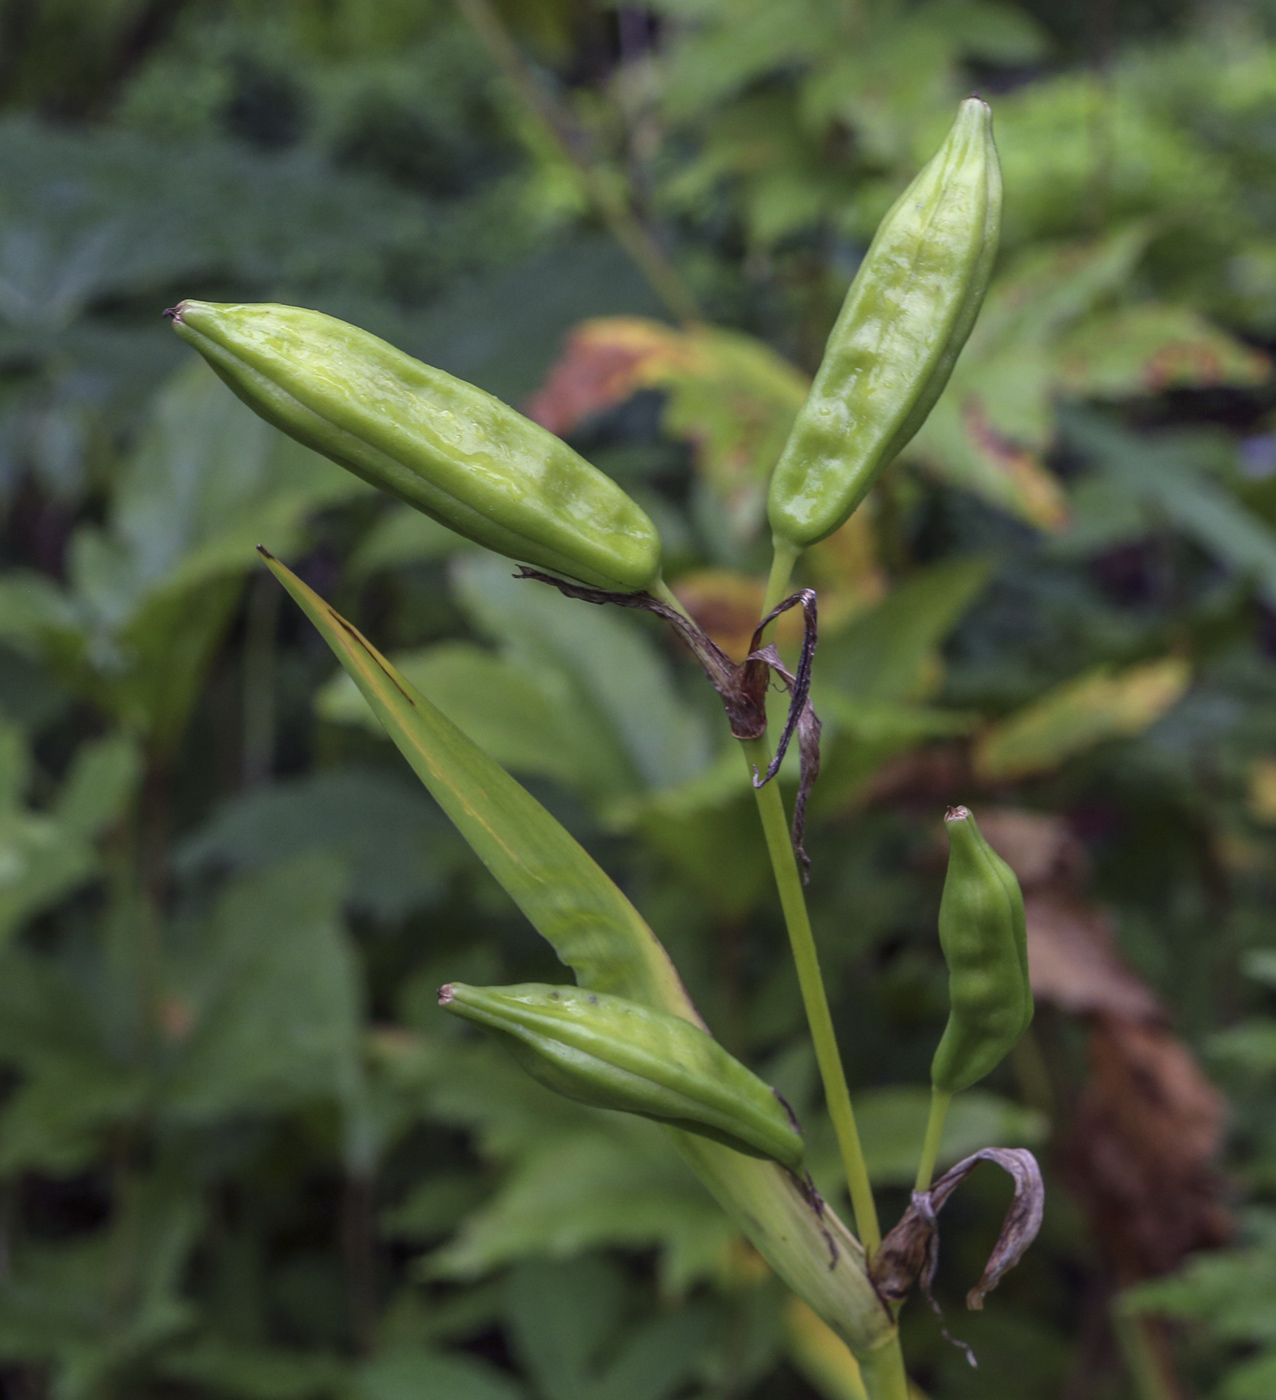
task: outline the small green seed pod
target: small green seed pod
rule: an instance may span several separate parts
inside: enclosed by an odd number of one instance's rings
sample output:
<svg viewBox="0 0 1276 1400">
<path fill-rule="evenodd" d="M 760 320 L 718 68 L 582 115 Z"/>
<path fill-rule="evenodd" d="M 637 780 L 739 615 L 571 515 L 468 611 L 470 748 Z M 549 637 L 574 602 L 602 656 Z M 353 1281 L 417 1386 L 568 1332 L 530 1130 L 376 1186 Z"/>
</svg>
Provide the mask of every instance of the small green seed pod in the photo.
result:
<svg viewBox="0 0 1276 1400">
<path fill-rule="evenodd" d="M 772 1158 L 795 1170 L 803 1160 L 804 1142 L 789 1112 L 771 1088 L 728 1053 L 710 1035 L 684 1019 L 623 998 L 576 987 L 535 984 L 484 988 L 455 983 L 440 988 L 440 1006 L 496 1032 L 526 1071 L 549 1088 L 588 1105 L 641 1115 L 712 1139 L 754 1157 Z"/>
<path fill-rule="evenodd" d="M 619 486 L 551 434 L 486 392 L 414 359 L 367 332 L 313 310 L 273 304 L 213 304 L 188 300 L 169 311 L 175 327 L 243 401 L 274 426 L 461 534 L 497 552 L 612 591 L 635 592 L 654 586 L 660 577 L 660 539 L 649 517 Z"/>
<path fill-rule="evenodd" d="M 846 520 L 884 470 L 919 429 L 944 388 L 980 309 L 997 251 L 1001 205 L 1001 178 L 988 106 L 976 97 L 964 101 L 944 143 L 886 215 L 848 292 L 808 397 L 798 415 L 769 487 L 768 513 L 777 548 L 796 552 L 828 536 Z"/>
<path fill-rule="evenodd" d="M 1007 864 L 991 849 L 966 807 L 956 807 L 947 813 L 946 826 L 950 843 L 949 863 L 939 914 L 939 938 L 949 968 L 950 1016 L 932 1064 L 932 1086 L 947 1095 L 969 1087 L 995 1069 L 1033 1019 L 1033 1000 L 1029 982 L 1023 901 L 1017 880 Z"/>
</svg>

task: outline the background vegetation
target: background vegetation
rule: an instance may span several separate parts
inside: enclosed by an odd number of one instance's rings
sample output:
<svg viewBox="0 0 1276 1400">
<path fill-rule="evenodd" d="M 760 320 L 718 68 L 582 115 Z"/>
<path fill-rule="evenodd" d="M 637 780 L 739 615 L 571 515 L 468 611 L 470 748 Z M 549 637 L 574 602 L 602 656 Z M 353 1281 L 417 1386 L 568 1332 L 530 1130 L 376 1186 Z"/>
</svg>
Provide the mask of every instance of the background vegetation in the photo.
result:
<svg viewBox="0 0 1276 1400">
<path fill-rule="evenodd" d="M 809 1126 L 818 1178 L 837 1174 L 765 861 L 722 718 L 690 664 L 642 619 L 574 605 L 357 484 L 254 420 L 167 330 L 158 312 L 181 297 L 294 301 L 344 316 L 536 413 L 648 504 L 668 542 L 675 588 L 728 645 L 740 645 L 757 610 L 763 483 L 870 231 L 973 86 L 993 101 L 1008 197 L 996 287 L 945 400 L 868 509 L 811 557 L 824 625 L 817 667 L 827 755 L 812 817 L 813 912 L 874 1175 L 902 1211 L 924 1119 L 926 1066 L 947 1010 L 936 932 L 945 803 L 969 800 L 1026 887 L 1039 1009 L 1033 1040 L 952 1118 L 947 1158 L 992 1141 L 1036 1146 L 1050 1186 L 1044 1236 L 982 1315 L 960 1313 L 1004 1207 L 1004 1184 L 978 1175 L 947 1213 L 939 1293 L 981 1364 L 972 1372 L 923 1307 L 906 1312 L 907 1350 L 928 1396 L 1260 1400 L 1276 1392 L 1276 395 L 1276 13 L 1269 4 L 1140 0 L 503 0 L 11 0 L 0 6 L 0 1041 L 0 1394 L 13 1400 L 693 1400 L 848 1395 L 839 1360 L 645 1122 L 596 1114 L 552 1097 L 434 1007 L 439 982 L 560 979 L 546 950 L 437 814 L 251 551 L 266 542 L 394 656 L 444 710 L 537 793 L 619 878 L 667 944 L 722 1041 L 782 1085 Z"/>
</svg>

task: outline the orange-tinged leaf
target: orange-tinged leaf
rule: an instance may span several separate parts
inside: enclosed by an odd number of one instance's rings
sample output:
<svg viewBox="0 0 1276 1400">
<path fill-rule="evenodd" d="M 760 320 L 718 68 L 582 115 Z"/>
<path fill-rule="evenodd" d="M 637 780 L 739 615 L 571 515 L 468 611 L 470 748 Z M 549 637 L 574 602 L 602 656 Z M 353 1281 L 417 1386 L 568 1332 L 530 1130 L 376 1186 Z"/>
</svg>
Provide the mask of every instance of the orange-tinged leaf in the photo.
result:
<svg viewBox="0 0 1276 1400">
<path fill-rule="evenodd" d="M 1190 680 L 1190 667 L 1181 657 L 1170 657 L 1117 672 L 1106 666 L 1064 683 L 986 730 L 975 747 L 974 760 L 976 773 L 985 780 L 1006 780 L 1052 770 L 1070 757 L 1110 738 L 1135 735 L 1147 729 L 1182 698 Z"/>
<path fill-rule="evenodd" d="M 619 405 L 641 389 L 660 389 L 668 394 L 663 420 L 666 433 L 693 443 L 698 472 L 724 506 L 729 530 L 743 542 L 755 537 L 761 525 L 766 484 L 810 383 L 806 377 L 763 343 L 740 333 L 704 326 L 681 330 L 639 317 L 612 317 L 583 322 L 569 337 L 566 350 L 528 406 L 528 414 L 551 431 L 564 435 L 590 416 Z"/>
</svg>

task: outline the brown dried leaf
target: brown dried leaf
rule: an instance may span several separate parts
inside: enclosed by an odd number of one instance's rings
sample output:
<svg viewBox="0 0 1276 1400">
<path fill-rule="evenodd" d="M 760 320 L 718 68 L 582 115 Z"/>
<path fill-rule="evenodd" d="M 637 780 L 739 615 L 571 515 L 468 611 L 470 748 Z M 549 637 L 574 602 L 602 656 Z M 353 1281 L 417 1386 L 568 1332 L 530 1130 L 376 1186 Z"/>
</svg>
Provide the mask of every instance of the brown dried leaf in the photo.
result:
<svg viewBox="0 0 1276 1400">
<path fill-rule="evenodd" d="M 1085 882 L 1088 862 L 1083 848 L 1062 817 L 1011 809 L 994 809 L 980 813 L 980 827 L 991 845 L 1013 869 L 1024 892 L 1031 983 L 1035 996 L 1075 1015 L 1106 1014 L 1126 1019 L 1164 1022 L 1167 1013 L 1153 992 L 1121 960 L 1110 921 L 1077 893 Z"/>
<path fill-rule="evenodd" d="M 1149 987 L 1125 965 L 1118 954 L 1111 925 L 1104 915 L 1069 893 L 1046 892 L 1025 897 L 1030 977 L 1034 996 L 1076 1016 L 1104 1015 L 1135 1022 L 1165 1022 L 1167 1011 Z"/>
<path fill-rule="evenodd" d="M 1064 819 L 1056 815 L 1039 813 L 1015 808 L 993 808 L 979 811 L 980 828 L 991 845 L 1013 869 L 1025 894 L 1042 885 L 1059 882 L 1078 889 L 1087 874 L 1088 862 L 1084 848 Z"/>
<path fill-rule="evenodd" d="M 1191 1250 L 1220 1246 L 1231 1237 L 1232 1221 L 1222 1202 L 1223 1185 L 1216 1167 L 1226 1119 L 1225 1102 L 1201 1072 L 1187 1048 L 1164 1027 L 1105 1017 L 1097 1021 L 1088 1047 L 1092 1074 L 1082 1094 L 1064 1161 L 1071 1186 L 1087 1209 L 1095 1235 L 1122 1285 L 1171 1272 Z"/>
</svg>

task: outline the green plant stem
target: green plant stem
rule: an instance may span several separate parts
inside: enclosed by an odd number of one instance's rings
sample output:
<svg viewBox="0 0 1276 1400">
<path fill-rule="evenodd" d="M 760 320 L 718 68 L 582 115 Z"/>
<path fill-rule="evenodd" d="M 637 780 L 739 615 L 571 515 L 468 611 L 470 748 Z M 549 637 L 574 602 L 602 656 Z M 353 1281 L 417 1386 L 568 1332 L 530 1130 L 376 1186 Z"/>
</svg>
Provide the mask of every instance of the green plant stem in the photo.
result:
<svg viewBox="0 0 1276 1400">
<path fill-rule="evenodd" d="M 1139 1400 L 1180 1400 L 1181 1392 L 1172 1375 L 1168 1373 L 1165 1358 L 1160 1352 L 1153 1329 L 1155 1325 L 1151 1319 L 1133 1315 L 1122 1308 L 1119 1296 L 1113 1303 L 1111 1310 L 1112 1324 Z"/>
<path fill-rule="evenodd" d="M 544 92 L 520 54 L 503 21 L 489 0 L 456 0 L 459 9 L 486 48 L 521 103 L 549 141 L 576 170 L 588 199 L 662 302 L 677 320 L 689 326 L 704 319 L 694 296 L 649 229 L 635 214 L 628 201 L 612 184 L 593 159 L 582 150 L 579 134 L 568 129 L 568 122 Z"/>
<path fill-rule="evenodd" d="M 656 582 L 649 591 L 655 597 L 690 621 L 694 621 L 685 607 L 661 577 Z"/>
<path fill-rule="evenodd" d="M 933 1089 L 921 1156 L 914 1190 L 920 1194 L 930 1189 L 948 1110 L 952 1098 L 952 1094 Z"/>
<path fill-rule="evenodd" d="M 821 973 L 802 886 L 778 784 L 774 780 L 754 792 L 789 936 L 827 1103 L 834 1126 L 849 1189 L 858 1237 L 870 1257 L 882 1242 L 879 1223 Z M 771 760 L 770 750 L 765 738 L 741 741 L 746 763 L 751 770 L 764 771 Z"/>
<path fill-rule="evenodd" d="M 788 595 L 792 571 L 801 552 L 800 548 L 791 545 L 776 538 L 773 542 L 773 560 L 762 609 L 762 613 L 764 617 Z"/>
</svg>

